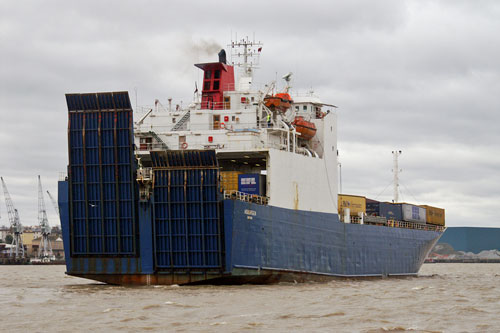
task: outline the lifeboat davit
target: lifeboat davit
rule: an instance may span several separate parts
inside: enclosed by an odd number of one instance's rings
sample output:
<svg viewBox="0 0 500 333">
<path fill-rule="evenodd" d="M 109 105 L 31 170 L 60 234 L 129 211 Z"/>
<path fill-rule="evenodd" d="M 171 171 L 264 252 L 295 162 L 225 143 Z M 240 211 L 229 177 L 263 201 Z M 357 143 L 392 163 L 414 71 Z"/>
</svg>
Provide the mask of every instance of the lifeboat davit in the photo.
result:
<svg viewBox="0 0 500 333">
<path fill-rule="evenodd" d="M 264 102 L 265 106 L 272 110 L 272 111 L 277 110 L 284 112 L 289 108 L 293 102 L 292 98 L 291 97 L 288 93 L 279 93 L 272 96 L 267 96 L 264 98 Z"/>
<path fill-rule="evenodd" d="M 300 138 L 307 140 L 308 140 L 312 139 L 315 135 L 317 130 L 314 124 L 314 123 L 307 121 L 301 116 L 297 116 L 292 123 L 295 127 L 297 132 L 301 134 Z"/>
</svg>

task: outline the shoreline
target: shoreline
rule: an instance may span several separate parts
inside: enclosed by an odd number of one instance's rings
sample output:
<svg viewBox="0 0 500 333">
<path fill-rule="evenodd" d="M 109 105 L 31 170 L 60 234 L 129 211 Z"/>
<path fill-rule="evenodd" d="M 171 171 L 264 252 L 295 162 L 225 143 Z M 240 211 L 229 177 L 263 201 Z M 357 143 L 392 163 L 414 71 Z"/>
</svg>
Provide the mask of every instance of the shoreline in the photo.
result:
<svg viewBox="0 0 500 333">
<path fill-rule="evenodd" d="M 426 263 L 500 263 L 500 259 L 427 259 L 423 262 Z"/>
</svg>

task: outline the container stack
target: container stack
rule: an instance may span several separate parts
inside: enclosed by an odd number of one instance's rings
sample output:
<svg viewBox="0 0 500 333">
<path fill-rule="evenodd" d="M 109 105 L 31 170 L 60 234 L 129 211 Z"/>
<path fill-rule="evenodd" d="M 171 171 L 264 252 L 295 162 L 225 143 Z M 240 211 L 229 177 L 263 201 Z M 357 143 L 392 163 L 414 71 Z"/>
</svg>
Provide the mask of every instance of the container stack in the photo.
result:
<svg viewBox="0 0 500 333">
<path fill-rule="evenodd" d="M 445 210 L 443 209 L 426 205 L 417 205 L 406 203 L 399 203 L 381 202 L 374 200 L 366 199 L 366 214 L 369 216 L 378 216 L 385 217 L 389 220 L 404 221 L 423 224 L 429 224 L 441 226 L 445 226 Z"/>
</svg>

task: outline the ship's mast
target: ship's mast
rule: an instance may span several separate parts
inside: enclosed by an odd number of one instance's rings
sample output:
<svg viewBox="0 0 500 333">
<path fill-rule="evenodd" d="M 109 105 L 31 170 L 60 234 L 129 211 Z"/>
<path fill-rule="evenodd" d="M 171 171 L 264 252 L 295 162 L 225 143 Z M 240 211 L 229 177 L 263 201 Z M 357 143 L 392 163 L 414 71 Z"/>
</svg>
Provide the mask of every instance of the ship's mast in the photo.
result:
<svg viewBox="0 0 500 333">
<path fill-rule="evenodd" d="M 237 41 L 232 41 L 230 45 L 228 45 L 231 51 L 231 62 L 233 66 L 242 68 L 242 72 L 239 79 L 239 88 L 242 88 L 242 85 L 249 87 L 252 81 L 253 77 L 253 70 L 258 68 L 259 61 L 260 57 L 260 53 L 262 49 L 263 44 L 254 40 L 250 41 L 248 37 L 247 37 Z"/>
<path fill-rule="evenodd" d="M 393 158 L 393 177 L 394 175 L 393 184 L 394 188 L 393 189 L 393 202 L 396 203 L 399 201 L 398 195 L 399 191 L 399 175 L 398 156 L 402 154 L 402 150 L 394 150 L 393 152 L 392 150 Z"/>
</svg>

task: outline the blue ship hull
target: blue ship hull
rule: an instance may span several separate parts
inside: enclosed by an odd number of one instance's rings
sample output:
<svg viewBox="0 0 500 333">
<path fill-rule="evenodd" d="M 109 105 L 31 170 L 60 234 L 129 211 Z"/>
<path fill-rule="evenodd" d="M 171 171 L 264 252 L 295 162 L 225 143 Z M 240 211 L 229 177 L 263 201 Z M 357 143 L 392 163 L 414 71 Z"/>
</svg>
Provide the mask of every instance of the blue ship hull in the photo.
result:
<svg viewBox="0 0 500 333">
<path fill-rule="evenodd" d="M 441 235 L 441 232 L 370 225 L 348 224 L 339 222 L 337 214 L 320 213 L 305 211 L 298 211 L 268 206 L 262 206 L 238 201 L 224 200 L 224 208 L 225 234 L 231 236 L 226 238 L 227 259 L 226 265 L 234 270 L 240 268 L 245 269 L 302 273 L 309 273 L 328 276 L 352 277 L 367 276 L 411 275 L 418 272 L 427 255 Z"/>
<path fill-rule="evenodd" d="M 219 267 L 186 266 L 158 267 L 157 262 L 158 250 L 155 246 L 154 222 L 149 218 L 152 207 L 140 204 L 139 224 L 139 250 L 137 256 L 72 256 L 70 247 L 65 247 L 66 255 L 67 274 L 114 284 L 170 284 L 223 283 L 269 283 L 283 281 L 329 280 L 333 277 L 359 277 L 409 275 L 417 274 L 427 255 L 443 232 L 370 225 L 340 223 L 336 214 L 299 211 L 232 200 L 223 200 L 222 205 L 221 263 Z M 59 188 L 62 226 L 65 244 L 71 244 L 68 202 L 64 195 L 68 182 L 60 182 Z"/>
<path fill-rule="evenodd" d="M 59 203 L 67 269 L 67 274 L 114 284 L 260 283 L 295 280 L 322 280 L 334 277 L 353 277 L 407 275 L 416 274 L 442 232 L 436 231 L 341 223 L 337 214 L 295 210 L 222 198 L 219 180 L 219 167 L 215 150 L 158 151 L 150 153 L 150 170 L 153 177 L 138 180 L 138 167 L 134 156 L 132 112 L 127 92 L 89 94 L 70 94 L 66 96 L 69 114 L 68 138 L 69 144 L 68 180 L 59 182 Z"/>
</svg>

